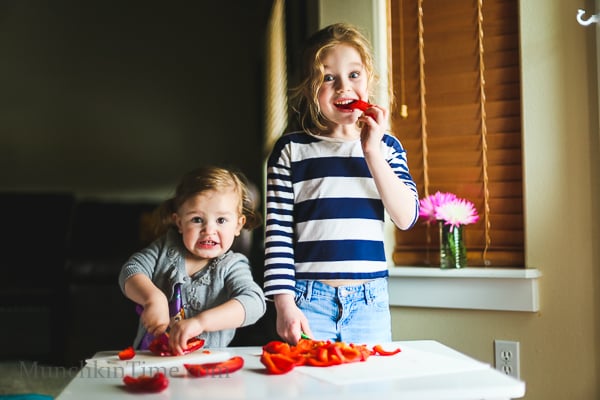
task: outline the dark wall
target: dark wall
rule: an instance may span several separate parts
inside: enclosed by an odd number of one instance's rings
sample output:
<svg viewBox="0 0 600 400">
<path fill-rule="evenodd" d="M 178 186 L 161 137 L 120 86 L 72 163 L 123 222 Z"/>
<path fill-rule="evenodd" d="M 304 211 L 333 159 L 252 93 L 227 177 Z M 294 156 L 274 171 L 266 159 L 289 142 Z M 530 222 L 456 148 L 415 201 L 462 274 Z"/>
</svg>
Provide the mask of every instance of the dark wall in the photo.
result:
<svg viewBox="0 0 600 400">
<path fill-rule="evenodd" d="M 102 193 L 131 194 L 164 193 L 170 191 L 182 173 L 200 164 L 217 163 L 239 168 L 258 184 L 261 180 L 263 45 L 270 0 L 198 1 L 157 1 L 3 0 L 0 4 L 0 181 L 0 190 L 69 190 L 81 195 Z"/>
<path fill-rule="evenodd" d="M 4 215 L 2 251 L 15 257 L 1 261 L 0 319 L 16 321 L 19 331 L 6 330 L 0 336 L 3 342 L 13 344 L 0 352 L 0 359 L 29 358 L 55 363 L 73 364 L 101 349 L 120 348 L 131 343 L 137 321 L 132 304 L 120 292 L 115 278 L 125 258 L 137 249 L 141 224 L 140 214 L 153 204 L 136 204 L 136 197 L 159 201 L 169 196 L 183 173 L 201 164 L 218 164 L 241 169 L 258 186 L 262 180 L 263 51 L 270 0 L 195 1 L 0 0 L 0 202 Z M 101 197 L 103 202 L 85 202 L 88 197 Z"/>
</svg>

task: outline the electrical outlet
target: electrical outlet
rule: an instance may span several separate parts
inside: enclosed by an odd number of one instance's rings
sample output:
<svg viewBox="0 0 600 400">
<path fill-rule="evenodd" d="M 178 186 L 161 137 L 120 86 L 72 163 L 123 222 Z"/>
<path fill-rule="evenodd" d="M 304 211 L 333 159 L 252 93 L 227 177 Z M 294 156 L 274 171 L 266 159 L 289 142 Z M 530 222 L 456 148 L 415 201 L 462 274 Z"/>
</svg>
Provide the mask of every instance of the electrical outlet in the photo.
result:
<svg viewBox="0 0 600 400">
<path fill-rule="evenodd" d="M 494 340 L 495 352 L 495 368 L 504 373 L 518 379 L 520 376 L 520 365 L 519 346 L 519 342 L 500 340 Z"/>
</svg>

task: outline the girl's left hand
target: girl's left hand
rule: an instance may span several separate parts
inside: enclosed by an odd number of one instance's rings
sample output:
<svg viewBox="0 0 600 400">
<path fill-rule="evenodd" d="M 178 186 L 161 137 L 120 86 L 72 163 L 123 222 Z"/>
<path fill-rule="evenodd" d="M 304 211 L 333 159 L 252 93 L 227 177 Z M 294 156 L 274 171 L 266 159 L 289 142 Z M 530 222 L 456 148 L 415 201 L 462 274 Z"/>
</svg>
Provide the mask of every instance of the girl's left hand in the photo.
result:
<svg viewBox="0 0 600 400">
<path fill-rule="evenodd" d="M 362 123 L 361 132 L 361 142 L 364 154 L 366 155 L 371 152 L 379 151 L 381 139 L 388 128 L 388 112 L 385 108 L 375 105 L 374 106 L 366 110 L 358 120 Z"/>
<path fill-rule="evenodd" d="M 196 318 L 189 318 L 187 319 L 179 320 L 171 325 L 169 336 L 169 344 L 173 354 L 183 354 L 184 349 L 186 349 L 188 340 L 197 336 L 204 332 L 204 329 L 200 321 Z"/>
</svg>

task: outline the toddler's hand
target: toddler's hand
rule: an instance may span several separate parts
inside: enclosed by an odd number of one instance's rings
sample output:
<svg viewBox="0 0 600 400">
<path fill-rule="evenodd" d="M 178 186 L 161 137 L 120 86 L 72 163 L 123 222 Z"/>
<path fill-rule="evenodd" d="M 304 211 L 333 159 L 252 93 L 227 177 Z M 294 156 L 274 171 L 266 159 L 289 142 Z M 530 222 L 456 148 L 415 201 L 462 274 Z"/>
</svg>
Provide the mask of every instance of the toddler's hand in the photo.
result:
<svg viewBox="0 0 600 400">
<path fill-rule="evenodd" d="M 169 314 L 169 309 L 167 300 L 165 299 L 158 299 L 152 302 L 145 304 L 141 316 L 142 323 L 146 330 L 152 335 L 157 336 L 165 332 L 169 326 L 170 321 Z"/>
<path fill-rule="evenodd" d="M 171 350 L 174 354 L 183 354 L 183 350 L 187 348 L 187 344 L 188 340 L 197 336 L 204 332 L 204 329 L 200 321 L 195 317 L 190 318 L 177 321 L 172 324 L 169 335 L 169 343 Z"/>
</svg>

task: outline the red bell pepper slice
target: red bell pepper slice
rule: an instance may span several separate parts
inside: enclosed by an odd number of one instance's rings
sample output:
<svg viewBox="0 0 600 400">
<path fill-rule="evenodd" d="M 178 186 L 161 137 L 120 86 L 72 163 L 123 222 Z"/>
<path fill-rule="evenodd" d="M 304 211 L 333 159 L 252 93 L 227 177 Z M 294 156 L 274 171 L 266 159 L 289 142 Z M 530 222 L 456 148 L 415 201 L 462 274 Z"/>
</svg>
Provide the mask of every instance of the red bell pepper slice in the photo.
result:
<svg viewBox="0 0 600 400">
<path fill-rule="evenodd" d="M 358 109 L 364 112 L 365 111 L 369 108 L 373 107 L 373 105 L 367 102 L 360 100 L 356 100 L 352 102 L 347 104 L 343 104 L 338 106 L 339 108 L 348 109 L 355 110 L 353 109 Z"/>
<path fill-rule="evenodd" d="M 358 349 L 354 347 L 350 346 L 346 346 L 340 347 L 337 346 L 332 349 L 338 357 L 345 363 L 357 362 L 362 361 L 366 361 L 366 357 L 363 357 L 363 353 Z"/>
<path fill-rule="evenodd" d="M 367 102 L 360 100 L 356 100 L 347 104 L 343 104 L 336 106 L 343 109 L 352 110 L 358 109 L 365 113 L 365 115 L 369 116 L 373 118 L 375 116 L 365 111 L 375 106 Z"/>
<path fill-rule="evenodd" d="M 262 349 L 270 353 L 280 353 L 289 352 L 290 350 L 290 346 L 288 343 L 280 341 L 272 341 L 264 345 Z"/>
<path fill-rule="evenodd" d="M 183 350 L 182 354 L 187 354 L 195 351 L 199 349 L 204 346 L 205 340 L 194 337 L 194 338 L 189 339 L 187 342 L 187 347 Z"/>
<path fill-rule="evenodd" d="M 317 357 L 318 358 L 310 357 L 306 357 L 306 365 L 310 366 L 319 367 L 327 367 L 335 365 L 339 365 L 343 363 L 343 360 L 337 355 L 335 351 L 329 352 L 321 348 Z"/>
<path fill-rule="evenodd" d="M 241 369 L 244 365 L 244 359 L 239 356 L 235 356 L 227 360 L 222 362 L 199 364 L 184 364 L 184 366 L 190 374 L 196 377 L 215 376 L 221 376 L 230 374 Z"/>
<path fill-rule="evenodd" d="M 128 375 L 124 376 L 123 381 L 127 389 L 136 392 L 142 392 L 149 393 L 160 392 L 167 388 L 169 384 L 169 380 L 161 371 L 151 376 L 147 375 L 143 375 L 136 377 L 130 376 Z"/>
<path fill-rule="evenodd" d="M 381 345 L 375 345 L 373 348 L 374 353 L 375 353 L 382 356 L 389 356 L 394 355 L 402 351 L 400 350 L 402 349 L 398 348 L 394 349 L 396 350 L 387 351 L 383 349 Z"/>
<path fill-rule="evenodd" d="M 281 354 L 271 353 L 264 351 L 263 352 L 260 359 L 261 363 L 265 366 L 269 374 L 284 374 L 292 370 L 295 365 L 295 361 L 291 358 Z"/>
<path fill-rule="evenodd" d="M 132 359 L 135 355 L 136 354 L 134 348 L 131 346 L 123 350 L 118 353 L 118 358 L 121 360 L 127 360 Z"/>
<path fill-rule="evenodd" d="M 329 358 L 329 352 L 327 347 L 319 347 L 317 350 L 317 360 L 323 362 L 327 362 Z"/>
<path fill-rule="evenodd" d="M 164 333 L 153 340 L 149 345 L 149 349 L 153 354 L 161 356 L 174 356 L 170 348 L 169 343 L 169 337 L 167 333 Z M 200 339 L 195 337 L 188 340 L 186 349 L 183 350 L 182 354 L 188 354 L 197 350 L 203 346 L 205 342 L 204 339 Z"/>
</svg>

